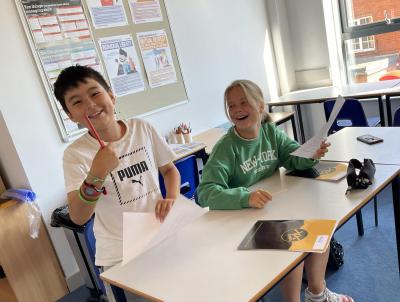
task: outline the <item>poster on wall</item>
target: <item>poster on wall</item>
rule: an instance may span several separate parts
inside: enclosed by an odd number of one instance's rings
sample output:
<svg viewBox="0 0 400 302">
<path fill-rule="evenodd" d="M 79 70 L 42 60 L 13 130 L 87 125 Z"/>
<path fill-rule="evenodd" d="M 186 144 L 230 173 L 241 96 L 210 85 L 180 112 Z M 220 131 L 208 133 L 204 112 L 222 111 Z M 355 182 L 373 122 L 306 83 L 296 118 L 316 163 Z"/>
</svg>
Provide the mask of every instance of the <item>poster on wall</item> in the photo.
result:
<svg viewBox="0 0 400 302">
<path fill-rule="evenodd" d="M 177 82 L 176 71 L 173 62 L 170 48 L 165 30 L 156 30 L 158 31 L 153 31 L 137 33 L 137 36 L 146 72 L 149 82 L 151 88 L 159 87 L 165 85 Z"/>
<path fill-rule="evenodd" d="M 115 27 L 128 25 L 128 24 L 124 7 L 122 0 L 86 0 L 87 6 L 88 6 L 94 28 L 97 29 Z"/>
<path fill-rule="evenodd" d="M 52 93 L 53 89 L 53 85 L 61 71 L 69 66 L 76 65 L 88 66 L 102 73 L 103 73 L 101 65 L 83 8 L 81 0 L 17 0 L 19 4 L 19 11 L 21 15 L 24 15 L 27 27 L 31 35 L 31 43 L 34 47 L 36 51 L 36 59 L 42 68 L 42 79 L 48 83 L 48 92 Z M 71 121 L 58 102 L 53 95 L 51 99 L 51 104 L 64 138 L 64 140 L 82 133 L 85 131 L 82 127 Z"/>
<path fill-rule="evenodd" d="M 85 128 L 84 128 L 78 124 L 72 121 L 66 113 L 62 108 L 60 104 L 57 102 L 56 104 L 58 111 L 60 115 L 61 120 L 64 127 L 67 135 L 72 136 L 73 136 L 81 132 L 85 131 Z"/>
<path fill-rule="evenodd" d="M 179 104 L 187 102 L 188 98 L 176 55 L 165 7 L 165 1 L 157 0 L 14 0 L 30 48 L 40 77 L 62 138 L 66 143 L 87 131 L 71 121 L 56 99 L 53 90 L 53 85 L 63 69 L 73 65 L 81 65 L 88 66 L 100 72 L 109 83 L 118 98 L 118 115 L 122 118 L 128 118 L 139 115 L 148 114 Z"/>
<path fill-rule="evenodd" d="M 105 65 L 111 84 L 114 93 L 117 97 L 145 90 L 143 78 L 136 50 L 134 46 L 132 37 L 129 35 L 122 35 L 120 36 L 116 36 L 98 39 Z"/>
<path fill-rule="evenodd" d="M 51 84 L 53 84 L 62 70 L 67 67 L 74 65 L 88 66 L 102 73 L 102 70 L 99 59 L 97 55 L 94 43 L 91 41 L 84 41 L 86 42 L 74 43 L 70 43 L 67 45 L 57 45 L 38 50 L 39 57 L 44 68 L 47 78 Z"/>
<path fill-rule="evenodd" d="M 163 20 L 159 0 L 129 0 L 129 5 L 131 12 L 132 19 L 135 24 L 139 24 L 153 22 L 159 22 Z"/>
<path fill-rule="evenodd" d="M 81 39 L 85 39 L 90 38 L 90 34 L 86 17 L 83 11 L 81 0 L 21 0 L 21 3 L 34 39 L 35 43 L 39 45 L 43 43 L 58 41 L 74 38 Z"/>
<path fill-rule="evenodd" d="M 38 54 L 48 81 L 52 87 L 61 71 L 66 68 L 73 65 L 78 65 L 91 67 L 101 73 L 103 72 L 93 41 L 85 41 L 51 46 L 38 50 Z M 71 121 L 60 105 L 56 101 L 56 105 L 63 125 L 68 135 L 72 135 L 76 131 L 81 130 L 78 125 Z"/>
</svg>

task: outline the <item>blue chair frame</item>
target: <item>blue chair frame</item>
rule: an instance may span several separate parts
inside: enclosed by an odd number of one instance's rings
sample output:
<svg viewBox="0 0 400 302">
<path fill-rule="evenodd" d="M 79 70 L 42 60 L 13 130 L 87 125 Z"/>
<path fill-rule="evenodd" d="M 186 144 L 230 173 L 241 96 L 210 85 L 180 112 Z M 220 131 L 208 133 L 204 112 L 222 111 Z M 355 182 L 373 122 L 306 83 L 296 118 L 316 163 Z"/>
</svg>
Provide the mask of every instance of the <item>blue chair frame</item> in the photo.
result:
<svg viewBox="0 0 400 302">
<path fill-rule="evenodd" d="M 197 158 L 195 155 L 191 155 L 179 160 L 174 163 L 179 172 L 181 176 L 181 180 L 180 193 L 186 197 L 190 199 L 194 198 L 195 191 L 199 183 L 199 173 L 197 165 Z M 165 199 L 166 192 L 164 183 L 163 178 L 161 174 L 159 174 L 160 191 Z"/>
<path fill-rule="evenodd" d="M 91 261 L 91 265 L 93 265 L 97 280 L 94 281 L 96 282 L 105 296 L 106 292 L 103 282 L 100 278 L 100 270 L 95 264 L 96 245 L 96 241 L 93 230 L 94 216 L 86 223 L 84 230 L 84 237 L 87 247 L 89 253 L 89 257 Z M 110 285 L 115 298 L 116 302 L 127 302 L 123 289 L 120 288 L 113 285 Z"/>
<path fill-rule="evenodd" d="M 380 117 L 373 117 L 367 118 L 361 104 L 359 100 L 350 98 L 347 98 L 345 102 L 338 115 L 328 132 L 328 136 L 329 135 L 338 131 L 346 127 L 374 127 L 380 124 Z M 326 120 L 328 120 L 333 109 L 336 100 L 328 100 L 323 103 L 324 107 L 325 114 Z"/>
<path fill-rule="evenodd" d="M 400 107 L 398 108 L 397 108 L 394 114 L 393 121 L 392 125 L 396 127 L 400 127 Z"/>
</svg>

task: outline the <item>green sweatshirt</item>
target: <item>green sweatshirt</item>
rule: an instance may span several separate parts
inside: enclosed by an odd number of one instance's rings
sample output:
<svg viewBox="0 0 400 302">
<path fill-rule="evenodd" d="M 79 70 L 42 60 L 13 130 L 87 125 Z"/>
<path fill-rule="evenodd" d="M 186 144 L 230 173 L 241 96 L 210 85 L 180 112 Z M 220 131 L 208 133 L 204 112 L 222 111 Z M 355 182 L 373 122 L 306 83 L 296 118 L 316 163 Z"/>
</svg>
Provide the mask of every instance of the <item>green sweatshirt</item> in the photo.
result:
<svg viewBox="0 0 400 302">
<path fill-rule="evenodd" d="M 197 190 L 199 202 L 204 207 L 209 206 L 212 210 L 221 209 L 239 209 L 249 207 L 249 200 L 250 192 L 247 188 L 262 179 L 270 176 L 282 166 L 288 169 L 293 169 L 302 170 L 312 167 L 318 161 L 297 157 L 289 154 L 299 147 L 299 144 L 273 125 L 268 123 L 263 123 L 257 138 L 250 140 L 243 139 L 236 134 L 233 127 L 229 129 L 228 133 L 215 145 L 211 154 L 203 170 L 202 180 Z"/>
</svg>

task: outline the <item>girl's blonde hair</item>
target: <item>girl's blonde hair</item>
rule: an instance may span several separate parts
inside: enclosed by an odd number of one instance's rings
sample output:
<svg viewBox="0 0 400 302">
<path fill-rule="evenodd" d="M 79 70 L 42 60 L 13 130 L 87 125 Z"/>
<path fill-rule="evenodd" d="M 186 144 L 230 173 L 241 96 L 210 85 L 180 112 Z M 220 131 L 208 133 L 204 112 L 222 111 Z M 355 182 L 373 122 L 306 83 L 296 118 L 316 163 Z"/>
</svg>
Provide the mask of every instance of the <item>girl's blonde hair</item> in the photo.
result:
<svg viewBox="0 0 400 302">
<path fill-rule="evenodd" d="M 258 109 L 259 105 L 264 105 L 264 110 L 262 113 L 262 123 L 270 121 L 270 116 L 267 111 L 267 106 L 264 100 L 263 94 L 259 86 L 253 82 L 248 80 L 240 79 L 242 80 L 236 80 L 231 83 L 225 90 L 224 95 L 224 102 L 225 112 L 229 120 L 231 120 L 228 110 L 228 95 L 233 88 L 237 87 L 241 87 L 245 95 L 248 102 L 253 108 Z"/>
</svg>

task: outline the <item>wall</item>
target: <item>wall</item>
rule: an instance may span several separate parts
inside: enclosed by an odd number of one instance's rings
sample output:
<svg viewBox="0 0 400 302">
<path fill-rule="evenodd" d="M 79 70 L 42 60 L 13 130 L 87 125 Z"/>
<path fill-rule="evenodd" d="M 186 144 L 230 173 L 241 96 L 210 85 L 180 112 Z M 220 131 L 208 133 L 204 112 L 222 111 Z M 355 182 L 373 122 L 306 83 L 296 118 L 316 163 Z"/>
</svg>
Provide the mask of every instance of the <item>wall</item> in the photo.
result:
<svg viewBox="0 0 400 302">
<path fill-rule="evenodd" d="M 322 4 L 321 0 L 267 0 L 268 5 L 271 29 L 275 51 L 276 62 L 280 81 L 281 95 L 296 90 L 323 86 L 327 86 L 331 84 L 327 43 Z"/>
<path fill-rule="evenodd" d="M 239 78 L 249 78 L 260 84 L 267 98 L 269 97 L 263 56 L 267 22 L 265 1 L 259 0 L 245 1 L 213 0 L 195 1 L 166 0 L 172 30 L 190 102 L 186 104 L 145 117 L 163 134 L 181 122 L 190 122 L 196 133 L 226 121 L 223 109 L 222 97 L 224 88 L 233 80 Z M 53 209 L 65 203 L 66 195 L 64 191 L 62 167 L 62 154 L 67 144 L 62 142 L 50 107 L 30 50 L 13 0 L 1 0 L 0 5 L 1 18 L 0 37 L 2 43 L 0 59 L 0 82 L 3 88 L 0 100 L 0 111 L 3 116 L 3 122 L 0 121 L 0 166 L 8 184 L 13 187 L 21 186 L 30 187 L 40 196 L 38 200 L 47 226 Z M 67 278 L 74 277 L 78 269 L 62 230 L 47 227 Z M 78 286 L 71 281 L 70 287 Z"/>
<path fill-rule="evenodd" d="M 287 13 L 286 0 L 267 0 L 268 14 L 271 35 L 276 64 L 277 74 L 279 82 L 278 92 L 280 96 L 296 89 L 296 84 L 295 75 L 292 62 L 293 58 L 292 46 L 287 19 L 288 21 Z"/>
<path fill-rule="evenodd" d="M 328 86 L 333 84 L 330 76 L 330 62 L 328 52 L 326 30 L 324 18 L 322 2 L 319 0 L 267 0 L 268 8 L 268 14 L 275 54 L 276 63 L 279 76 L 280 86 L 280 94 L 282 95 L 292 91 L 323 86 Z M 305 131 L 307 135 L 313 132 L 314 127 L 320 127 L 324 121 L 324 114 L 318 106 L 303 106 L 304 109 L 303 116 Z"/>
<path fill-rule="evenodd" d="M 326 34 L 325 30 L 322 3 L 320 0 L 300 0 L 287 0 L 288 16 L 288 22 L 290 30 L 290 35 L 292 44 L 294 68 L 296 70 L 314 69 L 329 66 L 329 59 L 326 41 Z"/>
<path fill-rule="evenodd" d="M 264 43 L 267 27 L 267 21 L 265 4 L 263 0 L 251 1 L 242 0 L 233 2 L 228 0 L 218 1 L 189 1 L 167 0 L 166 4 L 174 39 L 190 101 L 187 106 L 179 106 L 172 110 L 167 110 L 146 118 L 159 129 L 171 129 L 181 121 L 190 121 L 195 132 L 199 132 L 226 121 L 223 109 L 223 96 L 224 88 L 235 79 L 242 78 L 252 79 L 260 85 L 267 100 L 269 96 L 265 68 L 263 63 Z M 171 116 L 180 116 L 180 119 L 171 119 Z"/>
</svg>

